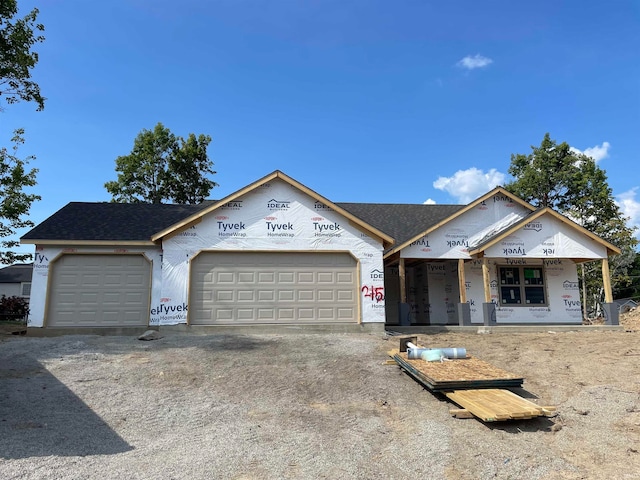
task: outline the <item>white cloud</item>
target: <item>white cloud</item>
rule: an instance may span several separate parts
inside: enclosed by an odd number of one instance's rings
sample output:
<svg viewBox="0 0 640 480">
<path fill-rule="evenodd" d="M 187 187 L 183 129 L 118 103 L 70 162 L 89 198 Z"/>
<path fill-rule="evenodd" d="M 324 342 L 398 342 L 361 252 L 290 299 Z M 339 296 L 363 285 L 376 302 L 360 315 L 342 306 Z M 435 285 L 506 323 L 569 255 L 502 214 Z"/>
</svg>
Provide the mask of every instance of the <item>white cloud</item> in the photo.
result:
<svg viewBox="0 0 640 480">
<path fill-rule="evenodd" d="M 459 170 L 451 177 L 439 177 L 433 184 L 434 188 L 445 191 L 455 198 L 460 202 L 464 204 L 468 203 L 499 185 L 504 184 L 505 178 L 505 174 L 499 172 L 495 169 L 491 169 L 486 173 L 474 167 L 464 170 Z"/>
<path fill-rule="evenodd" d="M 601 146 L 597 145 L 593 147 L 590 147 L 582 151 L 574 147 L 570 147 L 572 151 L 578 153 L 582 153 L 592 158 L 597 162 L 608 157 L 609 153 L 610 143 L 605 141 Z"/>
<path fill-rule="evenodd" d="M 430 205 L 432 205 L 436 204 L 436 201 L 430 198 L 429 198 L 423 202 L 423 204 Z"/>
<path fill-rule="evenodd" d="M 478 68 L 482 68 L 487 66 L 494 62 L 493 60 L 487 57 L 485 57 L 477 53 L 474 57 L 469 55 L 457 62 L 457 66 L 471 70 Z"/>
<path fill-rule="evenodd" d="M 637 187 L 632 188 L 632 189 L 617 196 L 616 202 L 625 217 L 628 217 L 627 225 L 633 227 L 640 228 L 640 201 L 636 200 Z"/>
</svg>

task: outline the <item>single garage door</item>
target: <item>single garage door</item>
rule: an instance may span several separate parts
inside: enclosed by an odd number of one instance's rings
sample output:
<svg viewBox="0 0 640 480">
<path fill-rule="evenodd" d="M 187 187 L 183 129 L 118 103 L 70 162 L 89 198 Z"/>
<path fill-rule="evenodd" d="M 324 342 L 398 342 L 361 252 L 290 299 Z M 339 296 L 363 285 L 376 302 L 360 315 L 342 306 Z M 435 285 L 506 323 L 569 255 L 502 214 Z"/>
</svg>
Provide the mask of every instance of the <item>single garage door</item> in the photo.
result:
<svg viewBox="0 0 640 480">
<path fill-rule="evenodd" d="M 62 256 L 53 263 L 51 272 L 47 326 L 66 327 L 139 326 L 148 325 L 149 313 L 151 264 L 143 255 L 133 255 L 67 254 Z"/>
<path fill-rule="evenodd" d="M 349 253 L 314 253 L 216 252 L 203 252 L 196 256 L 192 262 L 191 271 L 189 317 L 191 324 L 277 323 L 310 323 L 357 322 L 358 308 L 356 261 Z"/>
</svg>

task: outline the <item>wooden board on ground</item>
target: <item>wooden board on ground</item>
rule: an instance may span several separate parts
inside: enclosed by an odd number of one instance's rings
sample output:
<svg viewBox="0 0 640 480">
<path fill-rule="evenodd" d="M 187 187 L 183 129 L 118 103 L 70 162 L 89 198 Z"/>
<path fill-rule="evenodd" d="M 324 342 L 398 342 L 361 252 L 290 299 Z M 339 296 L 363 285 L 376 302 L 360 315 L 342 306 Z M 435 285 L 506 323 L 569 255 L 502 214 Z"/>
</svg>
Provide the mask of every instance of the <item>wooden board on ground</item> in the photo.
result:
<svg viewBox="0 0 640 480">
<path fill-rule="evenodd" d="M 395 350 L 389 353 L 394 359 L 398 365 L 428 389 L 441 392 L 461 389 L 521 387 L 524 381 L 522 377 L 515 375 L 474 357 L 469 356 L 463 359 L 453 359 L 442 362 L 427 362 L 421 359 L 408 359 L 406 353 Z"/>
<path fill-rule="evenodd" d="M 529 419 L 536 417 L 553 415 L 556 407 L 543 407 L 523 398 L 508 390 L 500 389 L 474 389 L 455 391 L 445 393 L 448 398 L 484 422 Z M 452 410 L 451 414 L 460 418 L 467 418 L 458 410 Z"/>
</svg>

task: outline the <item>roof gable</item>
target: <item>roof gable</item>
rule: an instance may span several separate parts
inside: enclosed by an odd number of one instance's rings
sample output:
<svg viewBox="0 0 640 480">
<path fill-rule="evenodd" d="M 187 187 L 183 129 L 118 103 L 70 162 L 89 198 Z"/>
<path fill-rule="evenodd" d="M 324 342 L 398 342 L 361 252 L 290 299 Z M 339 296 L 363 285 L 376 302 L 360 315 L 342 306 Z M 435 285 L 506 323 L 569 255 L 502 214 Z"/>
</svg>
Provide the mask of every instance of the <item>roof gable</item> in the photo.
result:
<svg viewBox="0 0 640 480">
<path fill-rule="evenodd" d="M 214 202 L 206 207 L 156 233 L 152 236 L 152 240 L 157 241 L 163 238 L 177 234 L 192 225 L 201 221 L 204 216 L 224 207 L 235 201 L 239 201 L 242 197 L 250 193 L 274 180 L 278 179 L 286 183 L 292 187 L 302 192 L 336 212 L 347 218 L 353 226 L 363 231 L 372 237 L 380 239 L 385 248 L 394 243 L 394 239 L 387 234 L 359 218 L 337 204 L 332 202 L 314 191 L 281 172 L 277 170 L 270 174 L 243 188 L 218 201 Z"/>
<path fill-rule="evenodd" d="M 499 224 L 506 215 L 505 211 L 519 208 L 520 211 L 530 212 L 536 210 L 533 206 L 508 192 L 502 187 L 497 187 L 465 206 L 460 206 L 447 217 L 423 230 L 402 242 L 386 253 L 387 257 L 413 246 L 419 245 L 425 237 L 436 235 L 443 236 L 438 233 L 442 232 L 444 228 L 449 227 L 456 231 L 450 233 L 457 239 L 442 240 L 442 242 L 452 242 L 457 241 L 458 245 L 448 244 L 448 248 L 465 248 L 467 239 L 478 232 L 469 227 L 463 228 L 459 225 L 454 229 L 455 223 L 460 224 L 459 220 L 466 214 L 475 210 L 485 216 L 484 212 L 492 208 L 497 212 L 497 205 L 508 207 L 500 210 L 499 218 L 488 218 L 484 220 L 485 224 L 475 227 L 481 230 L 491 225 Z M 441 253 L 436 255 L 432 247 L 424 247 L 425 253 L 414 252 L 415 255 L 431 258 L 435 255 L 444 258 L 449 258 L 449 254 Z M 460 251 L 453 253 L 451 258 L 468 258 L 468 253 Z M 443 250 L 438 247 L 438 251 Z"/>
<path fill-rule="evenodd" d="M 524 218 L 471 250 L 469 255 L 483 255 L 488 252 L 493 256 L 510 256 L 511 246 L 518 256 L 533 256 L 542 258 L 553 257 L 573 258 L 579 260 L 598 258 L 603 258 L 607 255 L 620 254 L 620 249 L 564 216 L 549 207 L 545 207 Z M 497 255 L 497 247 L 503 248 L 507 255 Z M 548 228 L 545 224 L 554 224 L 553 228 Z M 596 253 L 600 248 L 604 254 Z M 517 250 L 524 249 L 524 254 Z M 517 240 L 512 237 L 518 235 Z M 504 246 L 500 247 L 502 242 Z"/>
</svg>

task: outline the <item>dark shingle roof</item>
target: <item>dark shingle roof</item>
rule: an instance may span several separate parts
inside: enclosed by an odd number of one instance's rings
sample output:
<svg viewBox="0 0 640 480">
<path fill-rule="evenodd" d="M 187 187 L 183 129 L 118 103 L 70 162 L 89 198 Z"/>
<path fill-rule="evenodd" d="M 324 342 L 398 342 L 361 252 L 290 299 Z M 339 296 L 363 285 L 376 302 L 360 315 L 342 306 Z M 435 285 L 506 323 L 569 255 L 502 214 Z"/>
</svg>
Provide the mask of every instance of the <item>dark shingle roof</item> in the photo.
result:
<svg viewBox="0 0 640 480">
<path fill-rule="evenodd" d="M 30 264 L 16 264 L 6 267 L 0 269 L 0 283 L 13 283 L 30 282 L 32 277 L 33 268 L 33 264 L 29 263 Z"/>
<path fill-rule="evenodd" d="M 206 201 L 199 205 L 99 203 L 71 202 L 22 237 L 23 240 L 100 241 L 149 241 L 153 235 L 214 203 L 214 201 Z M 381 204 L 347 203 L 336 203 L 342 208 L 372 226 L 394 238 L 397 245 L 417 235 L 461 209 L 464 205 Z"/>
<path fill-rule="evenodd" d="M 71 202 L 38 225 L 22 237 L 23 240 L 65 240 L 120 241 L 149 241 L 152 235 L 180 221 L 213 203 L 212 201 L 206 201 L 201 204 L 195 205 L 154 204 L 137 203 L 133 204 L 117 203 L 95 203 Z"/>
<path fill-rule="evenodd" d="M 466 205 L 408 204 L 379 204 L 357 203 L 336 203 L 339 207 L 343 208 L 372 226 L 395 238 L 395 247 L 416 236 L 462 209 Z"/>
</svg>

